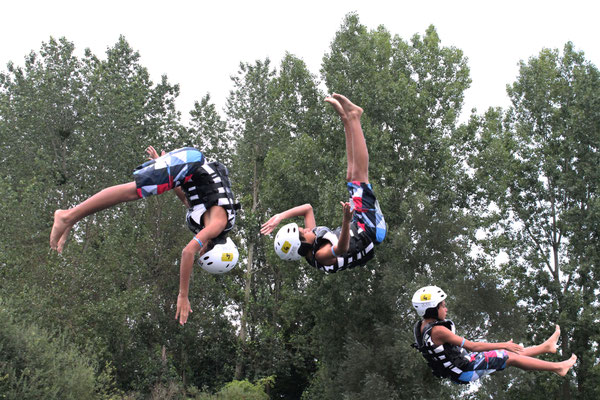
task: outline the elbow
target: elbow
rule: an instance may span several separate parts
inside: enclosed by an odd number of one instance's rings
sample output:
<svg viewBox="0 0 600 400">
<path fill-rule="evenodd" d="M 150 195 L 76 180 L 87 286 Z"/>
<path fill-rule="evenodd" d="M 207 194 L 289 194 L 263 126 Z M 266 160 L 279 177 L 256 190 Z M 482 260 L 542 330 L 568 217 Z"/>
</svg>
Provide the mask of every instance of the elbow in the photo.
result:
<svg viewBox="0 0 600 400">
<path fill-rule="evenodd" d="M 182 251 L 182 256 L 181 254 L 182 259 L 190 258 L 193 260 L 194 257 L 196 252 L 189 248 L 189 246 L 186 246 Z"/>
</svg>

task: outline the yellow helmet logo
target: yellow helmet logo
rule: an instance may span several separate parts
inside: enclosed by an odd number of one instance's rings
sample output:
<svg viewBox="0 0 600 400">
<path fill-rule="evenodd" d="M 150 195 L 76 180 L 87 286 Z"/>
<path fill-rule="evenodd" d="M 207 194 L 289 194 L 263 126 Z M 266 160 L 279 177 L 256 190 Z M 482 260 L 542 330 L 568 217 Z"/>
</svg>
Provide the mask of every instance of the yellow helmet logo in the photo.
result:
<svg viewBox="0 0 600 400">
<path fill-rule="evenodd" d="M 285 241 L 283 244 L 281 249 L 283 253 L 287 254 L 290 250 L 292 246 L 288 241 Z"/>
<path fill-rule="evenodd" d="M 431 300 L 431 294 L 429 293 L 425 293 L 421 295 L 420 298 L 421 301 L 427 301 Z"/>
<path fill-rule="evenodd" d="M 221 261 L 228 262 L 233 260 L 233 253 L 222 253 Z"/>
</svg>

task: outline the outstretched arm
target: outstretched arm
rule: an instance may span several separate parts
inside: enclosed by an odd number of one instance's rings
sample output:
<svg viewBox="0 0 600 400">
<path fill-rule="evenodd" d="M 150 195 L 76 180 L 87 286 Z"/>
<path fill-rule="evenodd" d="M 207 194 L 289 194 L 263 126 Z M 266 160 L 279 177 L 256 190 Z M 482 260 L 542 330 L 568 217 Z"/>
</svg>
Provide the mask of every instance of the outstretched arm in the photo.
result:
<svg viewBox="0 0 600 400">
<path fill-rule="evenodd" d="M 186 196 L 185 195 L 180 187 L 175 187 L 173 190 L 182 203 L 188 208 L 190 207 L 189 203 Z M 155 159 L 159 157 L 158 153 L 151 145 L 146 148 L 146 150 L 149 159 Z M 164 151 L 165 150 L 161 151 L 161 156 L 166 154 L 165 153 Z"/>
<path fill-rule="evenodd" d="M 200 252 L 206 248 L 205 246 L 201 246 L 196 239 L 198 235 L 189 242 L 182 252 L 180 267 L 180 287 L 177 300 L 177 306 L 175 319 L 179 319 L 179 323 L 182 325 L 186 324 L 189 315 L 192 311 L 188 296 L 190 279 L 193 268 L 195 254 Z"/>
<path fill-rule="evenodd" d="M 213 206 L 206 211 L 203 219 L 205 226 L 186 246 L 182 252 L 180 268 L 180 285 L 177 303 L 177 307 L 175 319 L 179 319 L 181 325 L 185 324 L 189 315 L 192 311 L 188 297 L 190 279 L 196 254 L 201 256 L 207 251 L 209 242 L 223 232 L 227 224 L 227 213 L 224 208 L 217 206 Z"/>
<path fill-rule="evenodd" d="M 511 340 L 507 342 L 491 343 L 469 341 L 455 334 L 450 330 L 443 326 L 435 326 L 432 330 L 432 339 L 435 345 L 440 345 L 448 343 L 452 345 L 460 346 L 470 351 L 477 352 L 493 350 L 504 349 L 518 354 L 523 351 L 523 347 L 515 343 Z"/>
<path fill-rule="evenodd" d="M 266 235 L 272 232 L 278 225 L 282 220 L 295 217 L 300 216 L 304 218 L 304 227 L 310 229 L 316 228 L 316 224 L 313 209 L 311 205 L 307 203 L 303 205 L 291 208 L 281 213 L 277 214 L 270 218 L 267 222 L 262 225 L 260 230 L 261 234 Z"/>
</svg>

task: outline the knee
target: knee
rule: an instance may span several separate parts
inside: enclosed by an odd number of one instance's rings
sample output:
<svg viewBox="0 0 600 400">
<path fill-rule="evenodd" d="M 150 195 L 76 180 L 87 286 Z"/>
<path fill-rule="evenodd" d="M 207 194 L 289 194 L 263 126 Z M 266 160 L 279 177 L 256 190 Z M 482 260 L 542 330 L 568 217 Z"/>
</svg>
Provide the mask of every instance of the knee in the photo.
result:
<svg viewBox="0 0 600 400">
<path fill-rule="evenodd" d="M 508 358 L 506 361 L 506 365 L 514 365 L 515 362 L 518 362 L 519 359 L 523 357 L 522 356 L 516 353 L 510 351 L 506 351 Z"/>
</svg>

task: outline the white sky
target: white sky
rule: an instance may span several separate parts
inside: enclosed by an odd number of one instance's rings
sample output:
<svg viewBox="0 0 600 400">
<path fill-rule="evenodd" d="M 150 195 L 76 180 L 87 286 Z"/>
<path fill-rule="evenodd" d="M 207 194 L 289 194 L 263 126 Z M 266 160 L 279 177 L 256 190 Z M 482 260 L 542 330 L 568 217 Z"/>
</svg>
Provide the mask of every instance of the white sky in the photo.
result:
<svg viewBox="0 0 600 400">
<path fill-rule="evenodd" d="M 392 34 L 408 40 L 416 33 L 423 34 L 430 23 L 435 26 L 444 46 L 452 46 L 462 49 L 469 60 L 472 84 L 466 95 L 463 118 L 475 106 L 480 114 L 490 106 L 508 107 L 505 86 L 514 81 L 518 73 L 518 62 L 538 55 L 542 48 L 562 48 L 567 41 L 572 41 L 577 49 L 585 51 L 586 59 L 600 67 L 600 25 L 598 21 L 600 2 L 596 0 L 519 0 L 490 1 L 482 0 L 387 0 L 344 1 L 328 0 L 280 1 L 262 0 L 249 1 L 227 0 L 197 1 L 115 0 L 92 1 L 56 0 L 47 1 L 13 0 L 0 3 L 0 70 L 5 71 L 8 60 L 22 66 L 25 55 L 32 50 L 39 51 L 43 41 L 64 36 L 76 46 L 78 56 L 88 47 L 97 57 L 104 58 L 106 49 L 113 46 L 122 33 L 134 50 L 140 51 L 142 65 L 148 68 L 155 83 L 165 73 L 171 84 L 180 83 L 181 92 L 177 105 L 185 122 L 194 103 L 208 91 L 220 110 L 225 106 L 225 100 L 232 87 L 230 77 L 236 73 L 240 62 L 251 62 L 268 57 L 277 68 L 286 50 L 304 60 L 313 74 L 318 75 L 322 58 L 348 12 L 357 11 L 362 24 L 371 29 L 383 24 Z"/>
</svg>

